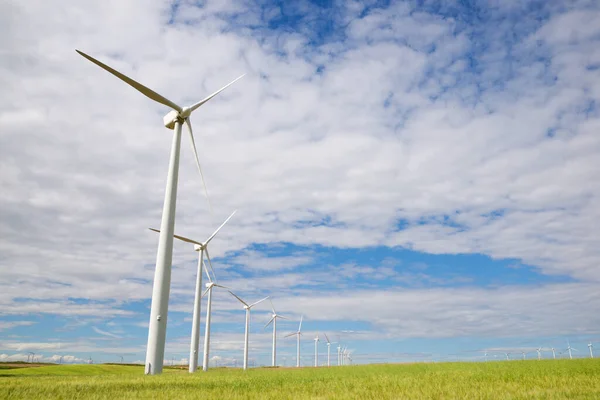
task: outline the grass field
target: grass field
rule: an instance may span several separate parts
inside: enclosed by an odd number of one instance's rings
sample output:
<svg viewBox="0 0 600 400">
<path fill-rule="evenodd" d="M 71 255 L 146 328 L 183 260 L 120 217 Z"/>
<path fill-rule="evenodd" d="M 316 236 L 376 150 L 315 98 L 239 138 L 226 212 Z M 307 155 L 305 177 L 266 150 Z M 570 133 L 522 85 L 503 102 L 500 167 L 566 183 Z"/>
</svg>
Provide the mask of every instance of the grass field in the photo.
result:
<svg viewBox="0 0 600 400">
<path fill-rule="evenodd" d="M 517 361 L 479 363 L 456 363 L 376 365 L 321 368 L 252 369 L 246 372 L 232 369 L 216 369 L 191 375 L 180 369 L 167 369 L 161 376 L 143 376 L 143 366 L 97 365 L 60 365 L 29 368 L 0 369 L 0 399 L 179 399 L 295 399 L 309 398 L 380 399 L 600 399 L 600 359 Z"/>
</svg>

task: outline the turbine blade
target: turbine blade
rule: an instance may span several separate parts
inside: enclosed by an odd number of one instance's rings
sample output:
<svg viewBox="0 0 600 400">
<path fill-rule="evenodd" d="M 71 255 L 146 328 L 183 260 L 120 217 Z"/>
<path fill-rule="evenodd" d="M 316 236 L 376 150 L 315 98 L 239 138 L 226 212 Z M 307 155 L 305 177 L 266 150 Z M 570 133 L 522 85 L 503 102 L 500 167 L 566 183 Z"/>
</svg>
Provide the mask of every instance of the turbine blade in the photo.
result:
<svg viewBox="0 0 600 400">
<path fill-rule="evenodd" d="M 250 308 L 264 301 L 265 300 L 269 299 L 269 296 L 268 296 L 264 298 L 254 303 L 253 303 L 249 306 Z"/>
<path fill-rule="evenodd" d="M 330 340 L 329 340 L 327 335 L 325 334 L 327 333 L 323 333 L 327 341 L 327 343 L 330 343 Z"/>
<path fill-rule="evenodd" d="M 291 337 L 289 336 L 297 335 L 297 333 L 291 333 L 289 334 L 284 336 L 284 338 Z"/>
<path fill-rule="evenodd" d="M 228 292 L 240 301 L 240 302 L 246 306 L 247 306 L 249 305 L 245 302 L 239 297 L 232 292 L 230 291 Z"/>
<path fill-rule="evenodd" d="M 80 54 L 80 55 L 109 72 L 134 88 L 149 98 L 159 103 L 169 107 L 181 113 L 182 108 L 176 104 L 150 89 L 105 64 L 86 54 L 78 50 L 75 51 Z"/>
<path fill-rule="evenodd" d="M 203 293 L 201 297 L 202 298 L 206 295 L 211 288 L 212 287 L 210 287 L 206 289 Z"/>
<path fill-rule="evenodd" d="M 217 234 L 221 229 L 233 216 L 237 211 L 238 210 L 234 210 L 234 211 L 215 231 L 206 241 L 205 243 L 207 246 L 210 242 Z"/>
<path fill-rule="evenodd" d="M 214 97 L 218 94 L 237 81 L 242 78 L 246 74 L 243 74 L 228 84 L 212 94 L 200 101 L 189 107 L 191 111 L 189 112 L 192 112 Z"/>
<path fill-rule="evenodd" d="M 302 314 L 301 319 L 299 325 L 298 332 L 302 331 L 301 330 L 301 327 L 303 319 L 303 315 Z"/>
<path fill-rule="evenodd" d="M 204 176 L 203 175 L 202 169 L 200 164 L 196 146 L 192 129 L 190 118 L 188 116 L 185 120 L 188 130 L 190 138 L 192 150 L 193 151 L 196 164 L 198 171 L 199 171 L 203 186 L 209 207 L 210 213 L 213 214 L 212 206 L 209 197 Z"/>
<path fill-rule="evenodd" d="M 229 288 L 218 284 L 214 284 L 213 286 L 218 287 L 225 289 L 229 289 Z"/>
<path fill-rule="evenodd" d="M 207 258 L 209 262 L 210 269 L 212 273 L 214 279 L 216 282 L 216 275 L 213 268 L 211 259 L 209 255 L 208 248 L 206 248 L 205 251 Z"/>
<path fill-rule="evenodd" d="M 289 320 L 289 318 L 279 315 L 276 316 L 276 317 L 281 319 L 288 320 Z"/>
<path fill-rule="evenodd" d="M 196 244 L 201 246 L 203 245 L 202 243 L 185 237 L 177 235 L 172 235 L 179 240 L 193 244 Z M 149 228 L 149 230 L 160 233 L 160 230 L 152 228 Z"/>
<path fill-rule="evenodd" d="M 207 266 L 206 268 L 206 264 L 203 259 L 202 262 L 203 268 L 208 280 L 212 283 L 213 281 L 212 277 L 210 275 Z"/>
<path fill-rule="evenodd" d="M 264 329 L 270 325 L 273 321 L 275 318 L 276 317 L 272 317 L 269 321 L 264 327 L 263 329 Z"/>
<path fill-rule="evenodd" d="M 272 300 L 269 298 L 269 302 L 270 301 L 273 314 L 276 315 L 276 314 Z"/>
</svg>

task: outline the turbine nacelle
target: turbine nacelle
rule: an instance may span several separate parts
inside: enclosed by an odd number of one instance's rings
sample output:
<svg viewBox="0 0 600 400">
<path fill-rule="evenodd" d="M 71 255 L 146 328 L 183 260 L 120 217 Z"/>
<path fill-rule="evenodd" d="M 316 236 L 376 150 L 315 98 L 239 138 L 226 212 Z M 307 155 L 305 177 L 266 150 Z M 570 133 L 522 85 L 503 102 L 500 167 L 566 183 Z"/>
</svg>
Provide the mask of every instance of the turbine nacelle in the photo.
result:
<svg viewBox="0 0 600 400">
<path fill-rule="evenodd" d="M 169 129 L 173 130 L 177 121 L 180 120 L 180 114 L 177 110 L 172 110 L 163 117 L 163 122 L 165 127 Z"/>
</svg>

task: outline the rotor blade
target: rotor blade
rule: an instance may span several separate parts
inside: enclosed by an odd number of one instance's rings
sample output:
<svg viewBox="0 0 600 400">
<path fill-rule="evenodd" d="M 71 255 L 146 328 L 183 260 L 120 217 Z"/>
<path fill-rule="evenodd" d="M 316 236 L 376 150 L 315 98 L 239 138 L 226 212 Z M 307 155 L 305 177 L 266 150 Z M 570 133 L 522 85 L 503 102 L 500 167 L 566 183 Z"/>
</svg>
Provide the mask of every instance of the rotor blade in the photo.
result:
<svg viewBox="0 0 600 400">
<path fill-rule="evenodd" d="M 302 331 L 301 330 L 301 327 L 303 319 L 303 315 L 302 314 L 301 319 L 299 325 L 298 332 Z"/>
<path fill-rule="evenodd" d="M 206 295 L 211 288 L 212 287 L 210 287 L 206 289 L 203 293 L 201 297 L 202 298 Z"/>
<path fill-rule="evenodd" d="M 209 262 L 210 269 L 213 275 L 214 280 L 216 281 L 216 275 L 213 268 L 211 259 L 208 252 L 208 248 L 206 248 L 205 251 L 207 258 Z"/>
<path fill-rule="evenodd" d="M 212 206 L 209 197 L 204 176 L 201 167 L 194 138 L 191 123 L 189 116 L 185 121 L 188 128 L 191 144 L 195 159 L 197 168 L 200 174 L 203 186 L 211 214 L 213 213 Z"/>
<path fill-rule="evenodd" d="M 220 230 L 233 216 L 237 211 L 236 209 L 215 231 L 206 241 L 206 245 L 208 245 L 210 242 L 217 234 Z"/>
<path fill-rule="evenodd" d="M 327 341 L 327 343 L 330 343 L 330 341 L 327 335 L 325 334 L 327 333 L 323 333 Z"/>
<path fill-rule="evenodd" d="M 190 112 L 192 112 L 205 103 L 234 83 L 246 75 L 244 74 L 243 74 L 228 84 L 204 99 L 198 102 L 191 106 L 190 107 Z M 180 111 L 182 110 L 177 110 Z"/>
<path fill-rule="evenodd" d="M 218 287 L 225 289 L 229 289 L 230 288 L 217 284 L 213 284 L 213 286 Z"/>
<path fill-rule="evenodd" d="M 207 266 L 206 268 L 206 264 L 203 259 L 202 262 L 203 268 L 208 280 L 212 283 L 213 281 L 212 277 L 210 275 Z"/>
<path fill-rule="evenodd" d="M 202 243 L 185 237 L 177 235 L 172 235 L 176 238 L 182 241 L 203 246 L 203 244 Z M 160 230 L 152 228 L 148 228 L 149 230 L 160 233 Z"/>
<path fill-rule="evenodd" d="M 171 108 L 181 113 L 182 108 L 176 104 L 150 89 L 143 85 L 137 82 L 123 74 L 115 70 L 107 65 L 84 53 L 78 50 L 75 51 L 85 58 L 104 69 L 128 84 L 149 98 L 155 101 Z"/>
<path fill-rule="evenodd" d="M 250 308 L 264 301 L 265 300 L 266 300 L 270 297 L 268 296 L 264 298 L 254 303 L 253 303 L 249 306 Z"/>
<path fill-rule="evenodd" d="M 273 321 L 275 318 L 276 317 L 272 317 L 269 321 L 264 327 L 263 329 L 264 329 L 270 325 Z"/>
<path fill-rule="evenodd" d="M 289 318 L 279 315 L 277 315 L 276 318 L 280 318 L 285 320 L 289 320 Z"/>
<path fill-rule="evenodd" d="M 232 292 L 230 291 L 228 292 L 240 301 L 240 302 L 246 306 L 247 306 L 249 305 L 245 302 L 239 297 Z"/>
<path fill-rule="evenodd" d="M 276 314 L 272 300 L 269 298 L 269 302 L 270 301 L 273 314 L 276 315 Z"/>
<path fill-rule="evenodd" d="M 297 333 L 291 333 L 289 334 L 284 336 L 284 338 L 291 337 L 289 336 L 297 335 Z"/>
</svg>

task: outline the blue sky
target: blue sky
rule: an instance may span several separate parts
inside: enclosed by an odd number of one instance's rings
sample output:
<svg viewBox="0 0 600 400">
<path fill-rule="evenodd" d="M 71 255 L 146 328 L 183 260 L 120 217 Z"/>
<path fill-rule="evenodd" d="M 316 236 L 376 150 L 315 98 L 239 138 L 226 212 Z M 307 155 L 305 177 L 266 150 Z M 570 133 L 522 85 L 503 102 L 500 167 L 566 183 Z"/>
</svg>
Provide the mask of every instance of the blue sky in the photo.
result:
<svg viewBox="0 0 600 400">
<path fill-rule="evenodd" d="M 109 2 L 95 5 L 66 1 L 60 6 L 10 2 L 0 6 L 1 43 L 9 56 L 0 61 L 1 80 L 7 94 L 0 99 L 0 234 L 0 360 L 21 360 L 33 351 L 44 360 L 95 361 L 144 361 L 157 236 L 146 228 L 159 226 L 171 134 L 160 125 L 166 111 L 75 54 L 80 48 L 179 103 L 195 102 L 243 72 L 248 75 L 194 114 L 194 129 L 214 211 L 210 214 L 187 142 L 182 144 L 176 232 L 202 241 L 236 208 L 238 213 L 211 244 L 217 279 L 250 301 L 271 295 L 277 310 L 291 319 L 279 325 L 281 336 L 294 330 L 304 314 L 303 364 L 312 365 L 313 336 L 321 331 L 352 349 L 356 363 L 454 359 L 481 360 L 483 352 L 535 355 L 534 348 L 565 350 L 567 340 L 586 357 L 588 343 L 600 339 L 599 240 L 594 231 L 600 219 L 597 158 L 600 153 L 600 49 L 599 8 L 594 1 L 451 1 L 363 2 L 311 1 L 285 2 L 232 0 L 213 2 Z M 175 243 L 166 360 L 187 363 L 197 253 L 189 245 Z M 224 365 L 240 364 L 243 344 L 243 309 L 225 292 L 215 292 L 211 355 Z M 250 357 L 259 365 L 270 362 L 269 306 L 264 303 L 253 310 Z M 294 365 L 295 340 L 279 338 L 279 364 Z"/>
</svg>

